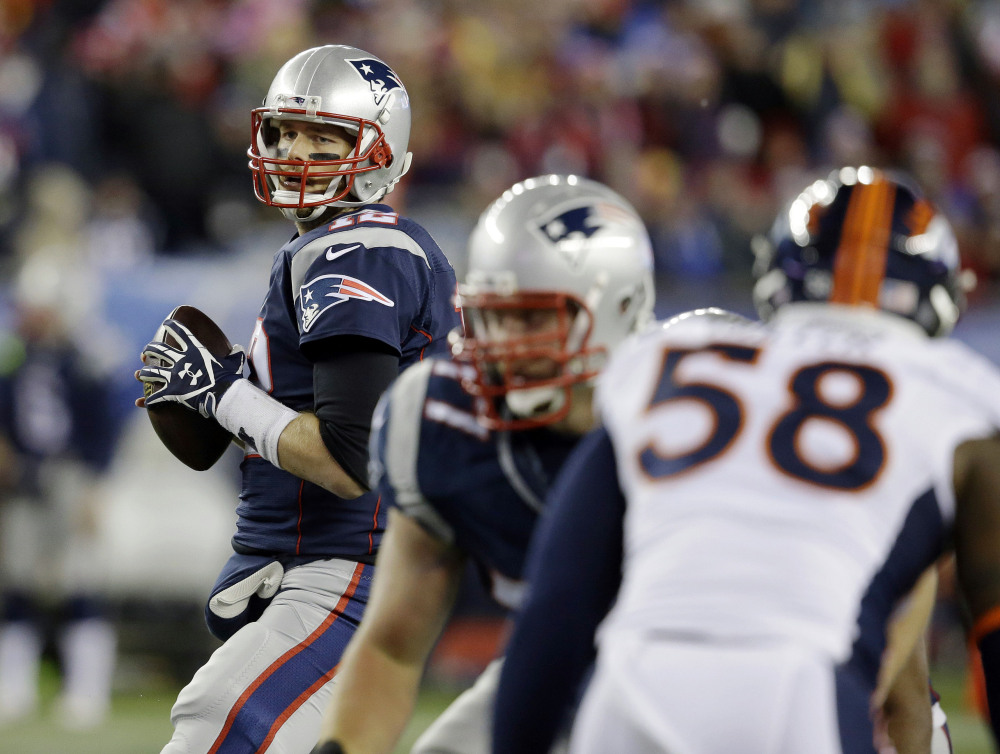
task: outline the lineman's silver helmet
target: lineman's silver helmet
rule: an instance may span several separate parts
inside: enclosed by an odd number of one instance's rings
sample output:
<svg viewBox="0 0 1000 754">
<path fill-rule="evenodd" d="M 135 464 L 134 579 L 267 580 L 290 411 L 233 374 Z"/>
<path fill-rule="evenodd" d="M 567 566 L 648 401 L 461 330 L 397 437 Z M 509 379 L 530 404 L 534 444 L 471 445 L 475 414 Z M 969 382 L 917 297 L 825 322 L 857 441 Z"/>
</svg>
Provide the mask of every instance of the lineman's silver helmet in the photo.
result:
<svg viewBox="0 0 1000 754">
<path fill-rule="evenodd" d="M 481 216 L 469 242 L 468 274 L 459 290 L 467 331 L 453 340 L 453 352 L 458 360 L 474 365 L 475 378 L 466 387 L 479 398 L 480 416 L 491 428 L 514 429 L 551 423 L 567 415 L 572 384 L 593 380 L 613 349 L 629 334 L 643 327 L 652 317 L 654 293 L 651 243 L 645 226 L 630 203 L 601 183 L 573 175 L 546 175 L 519 182 L 503 193 Z M 496 336 L 492 323 L 509 311 L 556 313 L 559 333 Z M 518 375 L 508 368 L 515 360 L 548 358 L 556 367 L 542 378 Z"/>
</svg>

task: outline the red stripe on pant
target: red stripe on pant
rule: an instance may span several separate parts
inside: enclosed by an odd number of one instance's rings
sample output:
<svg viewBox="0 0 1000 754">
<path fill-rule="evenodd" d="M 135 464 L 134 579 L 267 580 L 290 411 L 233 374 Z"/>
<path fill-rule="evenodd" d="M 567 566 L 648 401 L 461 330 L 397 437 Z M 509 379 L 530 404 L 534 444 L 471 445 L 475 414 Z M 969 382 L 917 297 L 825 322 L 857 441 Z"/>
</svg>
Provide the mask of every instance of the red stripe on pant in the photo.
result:
<svg viewBox="0 0 1000 754">
<path fill-rule="evenodd" d="M 253 694 L 271 675 L 319 638 L 343 612 L 355 592 L 365 565 L 358 562 L 349 585 L 335 607 L 318 627 L 302 642 L 290 649 L 275 661 L 244 690 L 230 711 L 223 727 L 207 754 L 216 754 L 228 735 L 238 714 Z M 265 752 L 281 725 L 313 693 L 330 679 L 324 676 L 293 701 L 281 716 L 277 719 L 257 752 Z M 327 674 L 332 678 L 336 667 Z"/>
</svg>

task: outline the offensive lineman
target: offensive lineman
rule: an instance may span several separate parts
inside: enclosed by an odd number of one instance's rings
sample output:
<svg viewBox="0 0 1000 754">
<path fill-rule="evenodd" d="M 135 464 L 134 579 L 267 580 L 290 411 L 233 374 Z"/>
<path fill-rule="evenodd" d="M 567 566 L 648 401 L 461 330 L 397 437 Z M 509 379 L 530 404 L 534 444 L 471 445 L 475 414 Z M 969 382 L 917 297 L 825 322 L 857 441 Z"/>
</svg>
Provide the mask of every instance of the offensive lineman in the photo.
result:
<svg viewBox="0 0 1000 754">
<path fill-rule="evenodd" d="M 510 644 L 498 695 L 494 743 L 497 754 L 545 751 L 575 690 L 596 625 L 614 602 L 598 633 L 598 663 L 574 726 L 570 751 L 840 753 L 874 753 L 870 708 L 890 614 L 897 602 L 949 544 L 954 544 L 962 587 L 976 621 L 975 629 L 994 705 L 1000 676 L 1000 499 L 1000 374 L 992 365 L 947 336 L 961 311 L 957 246 L 947 221 L 901 179 L 866 167 L 841 170 L 805 189 L 775 226 L 773 245 L 760 260 L 755 295 L 767 325 L 694 318 L 687 325 L 652 332 L 622 347 L 602 378 L 597 400 L 605 426 L 584 439 L 555 487 L 550 517 L 540 529 L 529 567 L 532 588 Z"/>
<path fill-rule="evenodd" d="M 350 46 L 323 46 L 298 53 L 279 70 L 261 107 L 253 110 L 250 161 L 257 197 L 295 223 L 298 234 L 275 255 L 270 282 L 249 347 L 250 378 L 243 379 L 244 354 L 239 348 L 219 364 L 179 322 L 167 321 L 181 348 L 150 342 L 142 355 L 166 361 L 167 367 L 145 366 L 136 376 L 162 385 L 138 406 L 174 401 L 217 420 L 244 444 L 243 483 L 232 555 L 213 588 L 205 613 L 211 631 L 225 642 L 180 693 L 171 713 L 175 733 L 162 754 L 193 754 L 258 751 L 300 754 L 315 742 L 336 666 L 365 609 L 387 508 L 367 486 L 367 443 L 372 412 L 379 396 L 403 368 L 445 347 L 447 333 L 461 324 L 452 299 L 456 286 L 453 269 L 425 229 L 380 202 L 408 169 L 409 97 L 397 75 L 380 59 Z"/>
<path fill-rule="evenodd" d="M 582 434 L 593 427 L 592 380 L 612 349 L 651 318 L 653 304 L 652 261 L 649 237 L 635 212 L 620 195 L 585 177 L 551 175 L 532 178 L 511 187 L 483 213 L 470 240 L 468 281 L 460 290 L 467 333 L 455 343 L 455 361 L 428 360 L 404 372 L 382 400 L 373 423 L 371 458 L 383 501 L 393 504 L 368 611 L 345 655 L 316 752 L 362 754 L 391 751 L 410 716 L 426 659 L 449 615 L 467 558 L 473 559 L 500 605 L 515 608 L 522 593 L 522 565 L 528 542 L 553 477 Z M 413 751 L 488 753 L 490 745 L 490 723 L 499 665 L 498 660 L 418 740 Z"/>
</svg>

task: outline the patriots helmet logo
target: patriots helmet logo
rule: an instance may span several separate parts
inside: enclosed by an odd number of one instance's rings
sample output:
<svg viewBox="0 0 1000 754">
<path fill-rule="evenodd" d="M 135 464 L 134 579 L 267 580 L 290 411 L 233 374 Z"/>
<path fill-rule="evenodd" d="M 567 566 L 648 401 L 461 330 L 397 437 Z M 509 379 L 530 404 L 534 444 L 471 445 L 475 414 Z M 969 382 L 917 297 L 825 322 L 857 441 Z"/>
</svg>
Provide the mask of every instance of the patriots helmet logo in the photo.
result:
<svg viewBox="0 0 1000 754">
<path fill-rule="evenodd" d="M 359 76 L 369 83 L 376 106 L 381 106 L 390 92 L 394 89 L 401 89 L 405 94 L 405 89 L 396 74 L 385 63 L 373 58 L 365 58 L 361 59 L 350 59 L 346 61 L 354 67 Z"/>
<path fill-rule="evenodd" d="M 362 301 L 374 302 L 389 307 L 394 307 L 394 301 L 360 279 L 345 275 L 329 274 L 320 276 L 300 287 L 299 298 L 301 309 L 301 324 L 303 333 L 308 332 L 320 316 L 332 307 L 352 299 Z"/>
<path fill-rule="evenodd" d="M 607 202 L 596 202 L 581 206 L 576 203 L 555 208 L 536 223 L 536 228 L 546 240 L 554 245 L 570 267 L 575 270 L 579 269 L 593 245 L 590 241 L 600 230 L 610 225 L 635 222 L 628 213 Z"/>
<path fill-rule="evenodd" d="M 601 226 L 601 222 L 595 222 L 594 209 L 591 205 L 566 210 L 559 214 L 546 220 L 539 226 L 542 232 L 554 243 L 569 239 L 583 239 L 590 238 Z"/>
<path fill-rule="evenodd" d="M 600 200 L 581 205 L 578 200 L 570 204 L 562 204 L 535 221 L 535 228 L 543 237 L 557 248 L 571 268 L 578 269 L 583 263 L 588 253 L 601 238 L 593 239 L 602 229 L 616 227 L 634 227 L 639 220 L 627 210 L 614 203 Z"/>
</svg>

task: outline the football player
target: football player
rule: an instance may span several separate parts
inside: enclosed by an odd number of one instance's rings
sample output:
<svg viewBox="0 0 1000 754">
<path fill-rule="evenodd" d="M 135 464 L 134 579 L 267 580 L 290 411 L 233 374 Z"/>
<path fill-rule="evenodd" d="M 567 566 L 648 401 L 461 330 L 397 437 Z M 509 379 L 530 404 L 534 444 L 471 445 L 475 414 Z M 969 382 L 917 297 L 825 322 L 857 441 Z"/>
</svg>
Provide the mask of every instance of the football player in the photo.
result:
<svg viewBox="0 0 1000 754">
<path fill-rule="evenodd" d="M 102 516 L 103 483 L 112 462 L 119 434 L 106 371 L 96 368 L 92 350 L 83 350 L 69 328 L 68 303 L 80 276 L 67 274 L 64 259 L 41 253 L 29 258 L 19 271 L 13 293 L 14 328 L 0 337 L 0 482 L 0 725 L 16 722 L 37 712 L 41 665 L 49 623 L 58 623 L 57 641 L 62 687 L 57 703 L 57 722 L 71 728 L 92 728 L 104 722 L 110 709 L 117 636 L 108 608 L 99 524 Z"/>
<path fill-rule="evenodd" d="M 158 389 L 136 405 L 151 407 L 171 400 L 213 419 L 239 439 L 245 449 L 234 551 L 213 588 L 205 613 L 210 630 L 225 642 L 180 693 L 171 714 L 175 732 L 164 754 L 249 751 L 302 752 L 313 746 L 337 664 L 367 602 L 375 558 L 385 526 L 386 506 L 367 484 L 367 443 L 371 418 L 378 397 L 403 368 L 447 346 L 447 333 L 461 324 L 454 300 L 456 281 L 451 265 L 425 229 L 381 202 L 409 167 L 410 101 L 401 80 L 386 63 L 358 48 L 331 45 L 303 51 L 280 68 L 260 108 L 253 109 L 250 163 L 257 197 L 295 223 L 297 234 L 275 254 L 268 289 L 248 346 L 249 378 L 243 376 L 243 350 L 216 361 L 184 325 L 167 319 L 166 325 L 181 345 L 152 342 L 146 347 L 139 379 L 154 381 Z"/>
<path fill-rule="evenodd" d="M 582 441 L 557 482 L 527 566 L 531 589 L 511 640 L 498 693 L 493 739 L 496 754 L 546 752 L 586 669 L 597 623 L 598 660 L 572 729 L 571 752 L 751 752 L 874 753 L 871 707 L 890 618 L 899 601 L 950 544 L 955 550 L 961 587 L 973 615 L 991 700 L 996 705 L 1000 659 L 1000 371 L 948 335 L 963 305 L 957 245 L 949 224 L 904 177 L 865 167 L 839 170 L 805 189 L 776 223 L 773 243 L 761 253 L 754 294 L 766 324 L 693 317 L 681 325 L 651 331 L 619 349 L 600 381 L 596 402 L 604 425 Z"/>
<path fill-rule="evenodd" d="M 591 401 L 594 377 L 616 345 L 650 319 L 653 305 L 652 260 L 649 236 L 632 206 L 605 186 L 581 177 L 552 175 L 533 178 L 512 186 L 482 214 L 469 242 L 469 270 L 460 294 L 467 332 L 454 342 L 454 360 L 426 360 L 403 373 L 379 404 L 372 432 L 373 477 L 385 503 L 393 505 L 369 608 L 341 666 L 317 752 L 390 752 L 411 714 L 427 656 L 449 616 L 467 559 L 475 563 L 498 604 L 513 609 L 521 599 L 523 557 L 552 479 L 581 436 L 594 425 Z M 417 740 L 414 752 L 488 752 L 498 660 Z"/>
</svg>

